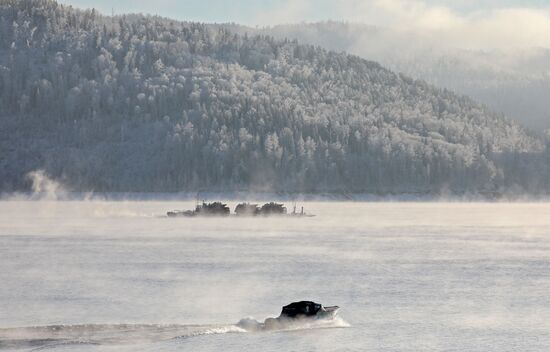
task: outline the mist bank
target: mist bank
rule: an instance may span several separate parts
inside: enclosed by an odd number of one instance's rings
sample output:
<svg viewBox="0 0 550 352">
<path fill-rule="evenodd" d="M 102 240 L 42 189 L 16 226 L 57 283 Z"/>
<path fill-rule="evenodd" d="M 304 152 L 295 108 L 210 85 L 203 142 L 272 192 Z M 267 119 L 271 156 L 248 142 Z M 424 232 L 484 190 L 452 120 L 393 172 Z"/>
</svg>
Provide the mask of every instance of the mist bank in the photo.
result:
<svg viewBox="0 0 550 352">
<path fill-rule="evenodd" d="M 550 157 L 544 140 L 471 99 L 388 70 L 377 63 L 346 54 L 263 35 L 240 35 L 223 26 L 182 22 L 156 17 L 136 15 L 108 17 L 91 10 L 82 11 L 47 0 L 10 1 L 0 3 L 0 100 L 3 108 L 0 114 L 0 189 L 5 192 L 28 191 L 38 185 L 25 175 L 39 170 L 71 191 L 88 192 L 221 192 L 250 192 L 284 194 L 367 194 L 474 195 L 539 194 L 549 190 Z M 56 192 L 56 184 L 45 182 L 41 193 Z"/>
<path fill-rule="evenodd" d="M 273 201 L 286 203 L 287 208 L 295 203 L 300 206 L 300 202 L 410 202 L 498 202 L 529 203 L 550 202 L 550 194 L 527 195 L 523 193 L 493 194 L 470 193 L 460 194 L 449 192 L 436 194 L 422 193 L 398 193 L 394 194 L 354 193 L 263 193 L 244 191 L 240 192 L 171 192 L 167 193 L 157 192 L 66 192 L 61 195 L 44 194 L 31 192 L 6 192 L 0 193 L 0 201 L 8 201 L 19 202 L 24 201 L 63 202 L 116 202 L 139 201 L 155 202 L 159 201 L 166 202 L 208 202 L 219 201 L 236 203 L 243 202 L 268 202 Z"/>
</svg>

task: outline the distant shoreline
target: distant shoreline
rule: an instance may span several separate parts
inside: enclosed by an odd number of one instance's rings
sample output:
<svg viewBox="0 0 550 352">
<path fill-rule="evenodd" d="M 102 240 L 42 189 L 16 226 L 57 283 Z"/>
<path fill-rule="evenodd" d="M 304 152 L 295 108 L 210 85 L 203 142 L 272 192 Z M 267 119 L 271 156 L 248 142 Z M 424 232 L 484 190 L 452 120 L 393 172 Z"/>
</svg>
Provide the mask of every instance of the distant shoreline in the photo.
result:
<svg viewBox="0 0 550 352">
<path fill-rule="evenodd" d="M 362 202 L 496 202 L 550 202 L 550 195 L 546 194 L 535 195 L 519 194 L 514 195 L 498 194 L 438 194 L 416 193 L 386 194 L 360 193 L 332 193 L 328 192 L 316 193 L 247 192 L 241 192 L 105 192 L 64 192 L 60 194 L 56 194 L 33 192 L 6 192 L 0 193 L 0 201 L 171 201 L 175 202 L 184 201 L 213 201 L 217 200 L 228 201 L 271 201 L 290 202 L 317 201 L 322 202 L 327 201 Z"/>
</svg>

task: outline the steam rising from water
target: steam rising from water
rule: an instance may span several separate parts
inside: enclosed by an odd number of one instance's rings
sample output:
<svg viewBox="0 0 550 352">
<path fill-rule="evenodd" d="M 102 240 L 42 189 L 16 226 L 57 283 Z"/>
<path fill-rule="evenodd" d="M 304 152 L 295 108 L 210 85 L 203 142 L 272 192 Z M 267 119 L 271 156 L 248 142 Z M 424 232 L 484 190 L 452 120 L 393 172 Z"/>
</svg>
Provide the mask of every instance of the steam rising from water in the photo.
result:
<svg viewBox="0 0 550 352">
<path fill-rule="evenodd" d="M 33 199 L 52 200 L 59 200 L 67 198 L 68 192 L 64 186 L 60 183 L 50 178 L 48 174 L 43 170 L 37 170 L 27 173 L 26 178 L 32 182 Z"/>
<path fill-rule="evenodd" d="M 186 325 L 136 324 L 88 324 L 84 325 L 55 325 L 39 327 L 31 327 L 7 329 L 0 329 L 0 348 L 27 348 L 32 347 L 36 348 L 53 347 L 63 345 L 129 345 L 155 342 L 179 338 L 187 338 L 205 335 L 245 332 L 245 330 L 233 325 Z"/>
<path fill-rule="evenodd" d="M 0 349 L 42 348 L 57 350 L 198 352 L 258 350 L 266 351 L 313 350 L 424 351 L 428 350 L 499 351 L 548 351 L 550 340 L 549 308 L 550 212 L 549 204 L 361 203 L 308 202 L 303 205 L 315 218 L 185 219 L 133 214 L 159 214 L 175 208 L 192 208 L 194 202 L 42 202 L 0 202 L 0 328 Z M 337 319 L 332 325 L 285 326 L 274 333 L 262 329 L 259 321 L 251 321 L 252 327 L 236 324 L 239 318 L 249 314 L 261 318 L 277 315 L 282 305 L 305 299 L 343 307 L 343 317 L 353 323 L 353 328 L 323 330 L 347 325 Z"/>
<path fill-rule="evenodd" d="M 57 180 L 53 179 L 45 170 L 39 169 L 30 172 L 25 175 L 24 178 L 26 182 L 30 182 L 30 192 L 18 192 L 2 194 L 0 191 L 0 200 L 21 201 L 33 200 L 38 201 L 55 201 L 68 200 L 70 197 L 70 190 L 63 184 Z M 78 198 L 82 200 L 89 200 L 91 197 L 91 193 L 81 193 Z"/>
<path fill-rule="evenodd" d="M 63 346 L 76 345 L 130 345 L 178 339 L 185 339 L 203 336 L 236 333 L 244 333 L 268 331 L 274 331 L 274 329 L 266 330 L 261 323 L 251 319 L 244 319 L 236 325 L 184 325 L 172 324 L 168 325 L 158 324 L 96 324 L 74 325 L 53 325 L 49 326 L 0 329 L 0 349 L 20 349 L 29 348 L 40 349 Z M 331 320 L 301 321 L 283 324 L 277 331 L 290 331 L 327 328 L 337 328 L 350 327 L 342 318 L 336 318 Z M 243 321 L 247 322 L 248 328 L 243 328 Z M 254 324 L 255 328 L 251 328 Z"/>
<path fill-rule="evenodd" d="M 336 317 L 332 319 L 286 319 L 279 321 L 275 327 L 269 327 L 262 323 L 252 318 L 244 318 L 236 325 L 248 332 L 269 331 L 284 331 L 307 330 L 312 329 L 335 328 L 343 328 L 350 327 L 350 324 L 340 317 Z"/>
</svg>

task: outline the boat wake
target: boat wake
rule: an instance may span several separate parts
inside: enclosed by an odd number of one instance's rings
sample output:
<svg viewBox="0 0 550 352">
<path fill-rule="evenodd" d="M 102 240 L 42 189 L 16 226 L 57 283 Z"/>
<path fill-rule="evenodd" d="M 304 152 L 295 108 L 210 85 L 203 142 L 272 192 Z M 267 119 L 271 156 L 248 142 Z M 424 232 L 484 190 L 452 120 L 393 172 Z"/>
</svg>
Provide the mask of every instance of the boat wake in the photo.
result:
<svg viewBox="0 0 550 352">
<path fill-rule="evenodd" d="M 93 324 L 71 325 L 57 325 L 34 327 L 10 328 L 0 329 L 0 350 L 5 349 L 15 350 L 22 349 L 42 350 L 52 348 L 79 345 L 128 345 L 159 342 L 168 340 L 193 338 L 210 335 L 259 332 L 264 331 L 272 331 L 276 329 L 266 329 L 264 324 L 253 319 L 247 317 L 236 324 L 216 325 L 142 324 Z M 331 328 L 346 327 L 350 325 L 338 318 L 327 321 L 302 322 L 282 325 L 276 330 L 285 331 L 308 329 Z"/>
<path fill-rule="evenodd" d="M 85 325 L 58 325 L 35 327 L 0 329 L 0 349 L 24 349 L 33 348 L 37 350 L 52 347 L 58 347 L 68 345 L 126 345 L 157 342 L 180 338 L 188 338 L 206 335 L 247 332 L 235 325 L 184 325 L 172 324 L 168 325 L 158 324 L 87 324 Z"/>
<path fill-rule="evenodd" d="M 339 317 L 336 317 L 331 319 L 289 319 L 279 320 L 276 324 L 272 325 L 260 322 L 252 318 L 247 318 L 240 320 L 237 326 L 243 329 L 247 332 L 270 331 L 285 331 L 306 330 L 317 329 L 340 328 L 350 327 L 349 323 Z M 274 319 L 269 317 L 266 322 L 270 319 Z"/>
</svg>

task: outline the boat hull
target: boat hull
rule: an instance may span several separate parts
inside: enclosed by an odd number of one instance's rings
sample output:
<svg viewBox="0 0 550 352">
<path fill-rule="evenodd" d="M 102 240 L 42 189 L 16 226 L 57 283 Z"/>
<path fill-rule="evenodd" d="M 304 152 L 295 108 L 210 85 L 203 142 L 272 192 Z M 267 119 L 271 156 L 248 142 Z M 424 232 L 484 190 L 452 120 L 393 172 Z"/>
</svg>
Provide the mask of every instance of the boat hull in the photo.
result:
<svg viewBox="0 0 550 352">
<path fill-rule="evenodd" d="M 269 318 L 265 320 L 264 325 L 264 329 L 269 330 L 280 330 L 315 322 L 328 320 L 329 321 L 333 319 L 337 316 L 339 310 L 339 306 L 333 306 L 331 307 L 325 307 L 314 315 L 304 315 L 300 314 L 293 317 L 282 315 L 276 318 Z"/>
</svg>

